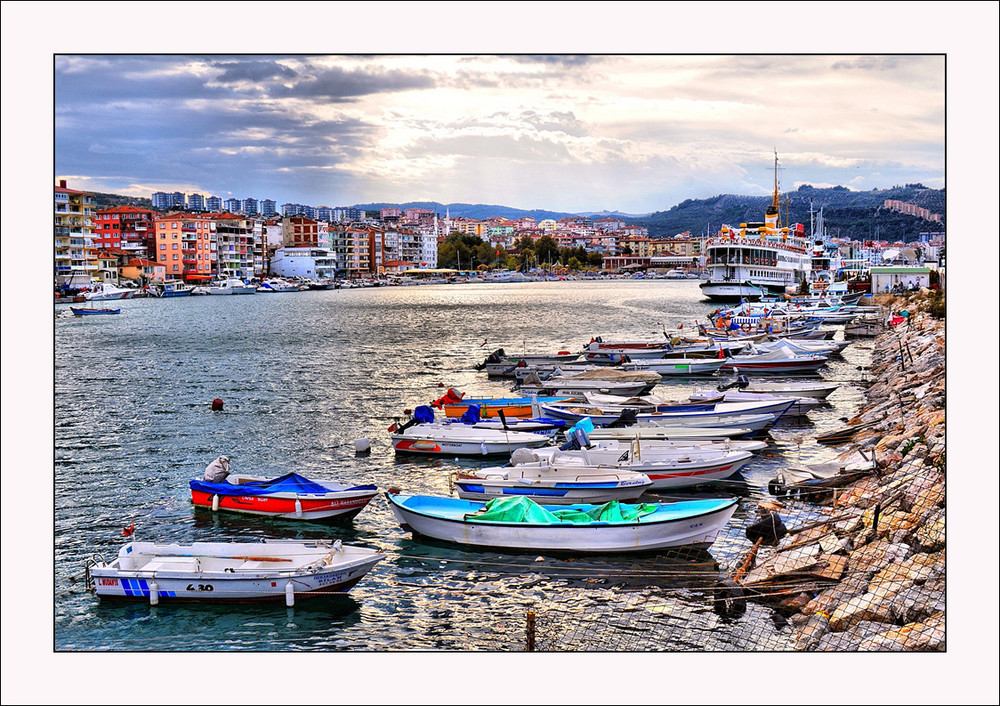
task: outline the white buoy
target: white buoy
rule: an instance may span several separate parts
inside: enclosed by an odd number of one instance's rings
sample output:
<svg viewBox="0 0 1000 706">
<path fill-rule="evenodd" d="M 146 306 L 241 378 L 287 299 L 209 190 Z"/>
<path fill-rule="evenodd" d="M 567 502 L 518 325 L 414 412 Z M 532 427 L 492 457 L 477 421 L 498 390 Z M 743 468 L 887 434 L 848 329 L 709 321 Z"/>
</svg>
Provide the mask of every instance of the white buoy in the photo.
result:
<svg viewBox="0 0 1000 706">
<path fill-rule="evenodd" d="M 302 505 L 300 499 L 296 497 L 294 506 L 295 508 L 295 517 L 302 517 Z"/>
<path fill-rule="evenodd" d="M 219 497 L 218 493 L 213 495 L 212 506 L 212 510 L 214 511 L 218 511 L 219 507 Z"/>
<path fill-rule="evenodd" d="M 366 453 L 371 450 L 369 438 L 365 437 L 360 437 L 354 441 L 356 453 Z"/>
<path fill-rule="evenodd" d="M 149 592 L 150 605 L 156 606 L 159 603 L 158 585 L 155 580 L 149 582 Z"/>
<path fill-rule="evenodd" d="M 294 588 L 292 582 L 289 580 L 286 584 L 285 588 L 286 606 L 290 607 L 294 606 L 295 601 L 294 594 Z"/>
</svg>

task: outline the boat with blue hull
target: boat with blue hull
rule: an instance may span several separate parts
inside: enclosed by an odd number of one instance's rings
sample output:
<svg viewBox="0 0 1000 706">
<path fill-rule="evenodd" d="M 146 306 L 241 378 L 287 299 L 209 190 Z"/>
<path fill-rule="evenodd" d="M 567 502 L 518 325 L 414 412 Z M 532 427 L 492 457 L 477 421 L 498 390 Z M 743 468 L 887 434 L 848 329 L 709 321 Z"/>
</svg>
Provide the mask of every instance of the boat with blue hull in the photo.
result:
<svg viewBox="0 0 1000 706">
<path fill-rule="evenodd" d="M 393 513 L 403 529 L 417 535 L 468 546 L 517 550 L 581 553 L 615 553 L 652 551 L 684 546 L 710 546 L 736 511 L 738 498 L 692 500 L 670 503 L 624 504 L 612 501 L 603 505 L 585 504 L 564 506 L 539 504 L 527 497 L 499 498 L 485 503 L 440 496 L 403 494 L 390 488 L 386 495 Z"/>
</svg>

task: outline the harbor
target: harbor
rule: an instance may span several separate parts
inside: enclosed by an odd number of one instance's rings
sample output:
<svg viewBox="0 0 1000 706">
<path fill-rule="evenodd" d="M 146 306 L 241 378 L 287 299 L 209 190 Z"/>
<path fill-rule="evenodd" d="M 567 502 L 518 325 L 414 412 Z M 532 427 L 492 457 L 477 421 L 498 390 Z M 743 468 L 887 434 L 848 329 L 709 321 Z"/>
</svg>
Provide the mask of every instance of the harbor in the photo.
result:
<svg viewBox="0 0 1000 706">
<path fill-rule="evenodd" d="M 854 338 L 820 372 L 789 379 L 836 382 L 836 391 L 806 414 L 778 420 L 763 438 L 768 444 L 736 474 L 707 485 L 655 492 L 655 502 L 736 498 L 735 513 L 707 547 L 682 547 L 631 556 L 467 547 L 411 535 L 393 517 L 384 491 L 454 497 L 455 475 L 498 464 L 496 459 L 396 454 L 387 429 L 407 418 L 406 412 L 455 388 L 471 399 L 516 396 L 510 380 L 491 378 L 475 367 L 493 351 L 581 351 L 590 339 L 663 338 L 662 329 L 691 330 L 717 307 L 703 299 L 697 281 L 647 281 L 510 283 L 340 290 L 279 297 L 193 297 L 121 301 L 122 316 L 56 319 L 56 419 L 56 569 L 56 649 L 142 651 L 152 642 L 167 650 L 279 650 L 708 651 L 804 650 L 800 623 L 786 608 L 750 595 L 738 620 L 717 609 L 720 582 L 740 571 L 754 545 L 746 535 L 763 505 L 779 501 L 767 487 L 784 467 L 825 461 L 837 450 L 815 441 L 863 413 L 873 372 L 873 337 Z M 240 607 L 120 604 L 101 601 L 85 589 L 84 565 L 96 555 L 111 559 L 127 541 L 122 528 L 134 528 L 134 542 L 338 541 L 379 551 L 385 558 L 346 594 L 300 604 Z M 188 484 L 220 453 L 232 459 L 234 472 L 269 478 L 292 472 L 319 482 L 377 486 L 381 492 L 348 523 L 326 525 L 227 513 L 192 505 Z M 679 403 L 697 391 L 732 379 L 732 373 L 663 379 L 653 392 Z M 780 518 L 790 529 L 829 518 L 824 505 L 783 499 Z M 186 627 L 179 632 L 160 619 L 166 610 Z M 370 440 L 370 453 L 358 453 L 357 440 Z M 79 375 L 99 364 L 106 376 Z M 839 341 L 844 327 L 825 326 Z"/>
</svg>

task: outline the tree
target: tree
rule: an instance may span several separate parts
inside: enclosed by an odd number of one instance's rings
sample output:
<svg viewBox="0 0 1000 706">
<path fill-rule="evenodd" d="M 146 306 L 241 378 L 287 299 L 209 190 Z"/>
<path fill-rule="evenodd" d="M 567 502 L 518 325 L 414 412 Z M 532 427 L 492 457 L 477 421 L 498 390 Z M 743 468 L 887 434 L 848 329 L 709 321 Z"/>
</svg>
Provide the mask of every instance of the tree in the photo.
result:
<svg viewBox="0 0 1000 706">
<path fill-rule="evenodd" d="M 580 261 L 577 257 L 573 256 L 569 258 L 567 265 L 569 269 L 575 271 L 580 270 L 582 266 Z"/>
<path fill-rule="evenodd" d="M 546 263 L 550 264 L 558 259 L 559 253 L 559 247 L 554 239 L 547 235 L 541 237 L 535 242 L 534 249 L 540 264 Z"/>
</svg>

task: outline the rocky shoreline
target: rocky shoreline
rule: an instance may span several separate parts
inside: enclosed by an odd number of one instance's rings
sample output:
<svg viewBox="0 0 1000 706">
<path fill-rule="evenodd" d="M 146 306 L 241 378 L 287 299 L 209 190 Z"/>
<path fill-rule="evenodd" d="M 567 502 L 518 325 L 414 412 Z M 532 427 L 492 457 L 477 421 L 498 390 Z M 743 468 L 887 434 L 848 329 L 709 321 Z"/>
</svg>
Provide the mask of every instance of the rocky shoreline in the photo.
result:
<svg viewBox="0 0 1000 706">
<path fill-rule="evenodd" d="M 844 431 L 845 451 L 840 456 L 847 469 L 867 466 L 867 470 L 823 498 L 831 517 L 810 528 L 792 529 L 747 572 L 740 586 L 751 595 L 765 596 L 791 617 L 797 651 L 924 651 L 945 650 L 945 513 L 945 327 L 942 296 L 925 291 L 905 297 L 878 296 L 877 303 L 902 322 L 874 337 L 867 403 Z"/>
</svg>

